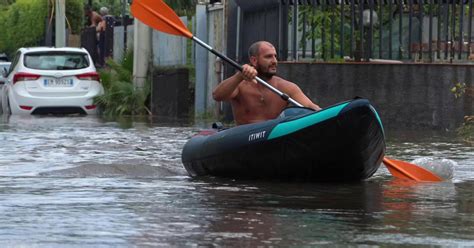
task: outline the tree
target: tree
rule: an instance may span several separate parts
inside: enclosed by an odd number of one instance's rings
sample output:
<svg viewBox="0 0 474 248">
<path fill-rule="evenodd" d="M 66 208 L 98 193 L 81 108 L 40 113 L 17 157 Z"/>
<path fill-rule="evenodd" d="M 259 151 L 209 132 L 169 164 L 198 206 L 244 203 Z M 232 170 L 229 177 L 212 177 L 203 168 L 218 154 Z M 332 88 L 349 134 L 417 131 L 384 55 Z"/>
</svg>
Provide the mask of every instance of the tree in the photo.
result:
<svg viewBox="0 0 474 248">
<path fill-rule="evenodd" d="M 13 4 L 15 1 L 16 0 L 0 0 L 0 6 L 5 6 Z"/>
<path fill-rule="evenodd" d="M 165 0 L 166 3 L 180 16 L 191 16 L 194 14 L 197 2 L 197 0 Z"/>
<path fill-rule="evenodd" d="M 17 0 L 16 2 L 10 5 L 8 9 L 0 14 L 0 31 L 2 34 L 0 37 L 0 50 L 5 51 L 11 54 L 18 48 L 24 46 L 34 46 L 38 44 L 38 41 L 42 40 L 44 36 L 45 26 L 45 21 L 48 13 L 47 6 L 47 2 L 45 1 Z"/>
<path fill-rule="evenodd" d="M 35 0 L 0 0 L 0 3 L 9 3 L 4 5 L 0 4 L 4 8 L 0 8 L 0 34 L 0 51 L 11 54 L 19 48 L 22 47 L 43 45 L 46 31 L 53 28 L 54 24 L 53 20 L 54 16 L 53 12 L 54 0 L 43 0 L 39 1 Z M 68 22 L 68 27 L 75 33 L 79 33 L 82 27 L 83 9 L 83 0 L 66 0 L 66 15 Z"/>
</svg>

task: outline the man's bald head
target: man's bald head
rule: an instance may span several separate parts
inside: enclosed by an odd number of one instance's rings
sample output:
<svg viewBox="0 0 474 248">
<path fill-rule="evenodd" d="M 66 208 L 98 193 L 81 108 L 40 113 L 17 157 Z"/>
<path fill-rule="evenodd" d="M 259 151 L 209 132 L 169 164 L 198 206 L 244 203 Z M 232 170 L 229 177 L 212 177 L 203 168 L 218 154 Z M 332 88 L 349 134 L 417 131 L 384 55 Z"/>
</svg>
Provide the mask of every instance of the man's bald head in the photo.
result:
<svg viewBox="0 0 474 248">
<path fill-rule="evenodd" d="M 249 47 L 248 53 L 249 59 L 253 56 L 258 56 L 260 48 L 263 45 L 267 45 L 271 47 L 275 47 L 272 44 L 266 41 L 258 41 L 254 43 Z"/>
</svg>

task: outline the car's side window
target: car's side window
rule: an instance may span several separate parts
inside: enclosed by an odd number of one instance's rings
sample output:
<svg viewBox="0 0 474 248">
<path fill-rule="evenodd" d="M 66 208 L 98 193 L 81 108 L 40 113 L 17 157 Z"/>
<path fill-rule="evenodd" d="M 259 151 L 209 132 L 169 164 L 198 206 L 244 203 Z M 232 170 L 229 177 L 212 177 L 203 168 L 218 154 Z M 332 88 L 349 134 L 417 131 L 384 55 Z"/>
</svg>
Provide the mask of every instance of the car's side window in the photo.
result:
<svg viewBox="0 0 474 248">
<path fill-rule="evenodd" d="M 9 75 L 13 70 L 16 66 L 17 65 L 21 55 L 21 52 L 18 51 L 15 55 L 15 56 L 10 66 L 9 71 L 8 70 L 7 76 L 9 76 Z"/>
</svg>

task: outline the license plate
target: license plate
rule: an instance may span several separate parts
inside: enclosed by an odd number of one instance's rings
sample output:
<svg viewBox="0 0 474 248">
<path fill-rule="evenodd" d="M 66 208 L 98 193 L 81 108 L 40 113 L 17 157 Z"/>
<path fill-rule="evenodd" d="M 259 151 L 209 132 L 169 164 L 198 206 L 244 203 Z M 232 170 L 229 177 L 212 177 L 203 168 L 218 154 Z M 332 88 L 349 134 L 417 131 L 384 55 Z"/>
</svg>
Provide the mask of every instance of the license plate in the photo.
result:
<svg viewBox="0 0 474 248">
<path fill-rule="evenodd" d="M 44 79 L 44 86 L 49 87 L 72 87 L 73 85 L 73 79 Z"/>
</svg>

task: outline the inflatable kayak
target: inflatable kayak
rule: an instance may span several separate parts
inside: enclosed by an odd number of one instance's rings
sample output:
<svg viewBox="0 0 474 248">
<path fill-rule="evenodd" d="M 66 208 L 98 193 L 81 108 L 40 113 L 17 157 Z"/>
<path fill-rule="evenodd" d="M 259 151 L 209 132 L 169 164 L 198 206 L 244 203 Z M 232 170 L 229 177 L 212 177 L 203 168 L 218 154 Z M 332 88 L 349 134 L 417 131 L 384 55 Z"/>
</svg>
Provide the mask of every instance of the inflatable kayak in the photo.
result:
<svg viewBox="0 0 474 248">
<path fill-rule="evenodd" d="M 385 153 L 385 143 L 382 123 L 374 107 L 365 99 L 354 99 L 325 108 L 317 112 L 306 108 L 293 107 L 285 109 L 278 118 L 254 124 L 248 124 L 222 130 L 217 129 L 205 130 L 191 138 L 185 145 L 182 152 L 182 161 L 185 168 L 192 177 L 207 176 L 223 177 L 238 179 L 263 179 L 293 181 L 354 181 L 366 179 L 373 175 L 379 167 Z"/>
</svg>

